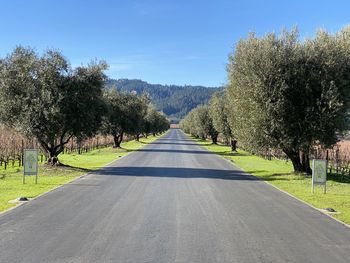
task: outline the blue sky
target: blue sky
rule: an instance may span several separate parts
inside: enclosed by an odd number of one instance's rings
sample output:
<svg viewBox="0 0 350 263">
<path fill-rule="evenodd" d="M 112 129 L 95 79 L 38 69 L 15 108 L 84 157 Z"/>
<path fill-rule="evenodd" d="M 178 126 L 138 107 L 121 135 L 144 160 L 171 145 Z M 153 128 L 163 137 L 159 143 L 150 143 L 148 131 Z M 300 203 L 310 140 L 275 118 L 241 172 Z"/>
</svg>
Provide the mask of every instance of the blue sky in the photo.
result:
<svg viewBox="0 0 350 263">
<path fill-rule="evenodd" d="M 316 29 L 322 27 L 334 32 L 350 23 L 350 1 L 302 0 L 279 1 L 267 0 L 234 0 L 230 1 L 218 0 L 209 1 L 173 0 L 153 1 L 71 0 L 50 1 L 38 0 L 1 0 L 0 13 L 0 56 L 6 56 L 17 45 L 31 46 L 40 52 L 48 48 L 59 49 L 70 61 L 73 66 L 87 63 L 92 59 L 102 59 L 107 61 L 110 66 L 107 75 L 114 78 L 137 78 L 153 83 L 168 84 L 218 86 L 226 83 L 226 66 L 228 54 L 233 51 L 234 45 L 241 37 L 246 37 L 249 31 L 254 31 L 260 35 L 273 31 L 277 32 L 281 29 L 298 26 L 302 38 L 313 36 Z"/>
</svg>

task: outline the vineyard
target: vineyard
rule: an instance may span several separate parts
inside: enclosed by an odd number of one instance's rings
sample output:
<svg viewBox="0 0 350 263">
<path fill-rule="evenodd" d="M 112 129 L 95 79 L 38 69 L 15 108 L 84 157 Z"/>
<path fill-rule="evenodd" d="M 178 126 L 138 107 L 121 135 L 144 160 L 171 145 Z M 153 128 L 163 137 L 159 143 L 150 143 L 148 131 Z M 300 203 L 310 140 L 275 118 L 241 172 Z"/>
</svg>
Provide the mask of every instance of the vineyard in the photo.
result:
<svg viewBox="0 0 350 263">
<path fill-rule="evenodd" d="M 313 148 L 310 153 L 310 160 L 314 159 L 318 159 L 327 160 L 328 168 L 328 174 L 339 175 L 343 177 L 347 176 L 350 180 L 350 140 L 340 140 L 334 147 L 326 149 L 327 148 L 317 147 Z M 261 157 L 268 160 L 276 159 L 285 160 L 287 163 L 289 160 L 285 153 L 279 149 L 274 149 L 268 148 L 255 153 L 256 154 Z M 224 138 L 220 133 L 218 140 L 223 144 L 227 144 L 224 139 Z M 245 147 L 240 147 L 241 149 L 246 150 Z"/>
<path fill-rule="evenodd" d="M 19 167 L 23 165 L 23 155 L 24 149 L 39 149 L 39 159 L 41 163 L 47 161 L 48 157 L 47 153 L 41 148 L 36 139 L 29 139 L 19 133 L 4 127 L 5 126 L 0 126 L 0 165 L 3 169 L 7 169 L 9 167 Z M 103 136 L 99 135 L 92 138 L 86 140 L 80 143 L 76 138 L 71 139 L 67 145 L 66 145 L 64 153 L 71 153 L 76 152 L 82 154 L 90 151 L 95 149 L 114 145 L 113 144 L 113 136 Z"/>
<path fill-rule="evenodd" d="M 341 140 L 333 147 L 328 149 L 320 147 L 316 147 L 311 150 L 310 155 L 310 160 L 314 159 L 318 159 L 327 160 L 328 168 L 328 173 L 337 175 L 346 176 L 350 176 L 350 140 Z M 267 149 L 257 154 L 266 159 L 271 160 L 274 158 L 280 159 L 288 161 L 288 157 L 281 150 Z"/>
<path fill-rule="evenodd" d="M 328 164 L 329 174 L 335 174 L 343 176 L 350 176 L 350 141 L 348 140 L 343 140 L 339 142 L 332 148 L 330 149 L 315 148 L 312 156 L 317 159 L 323 159 L 328 161 Z"/>
</svg>

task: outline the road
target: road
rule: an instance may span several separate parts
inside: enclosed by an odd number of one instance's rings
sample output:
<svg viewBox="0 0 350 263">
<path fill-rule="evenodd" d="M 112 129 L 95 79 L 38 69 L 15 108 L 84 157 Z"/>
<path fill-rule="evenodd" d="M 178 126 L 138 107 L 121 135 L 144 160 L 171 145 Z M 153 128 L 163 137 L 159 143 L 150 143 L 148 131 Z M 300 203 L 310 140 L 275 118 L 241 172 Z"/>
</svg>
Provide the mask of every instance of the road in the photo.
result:
<svg viewBox="0 0 350 263">
<path fill-rule="evenodd" d="M 174 129 L 160 139 L 96 172 L 57 189 L 22 206 L 0 215 L 0 263 L 87 262 L 182 262 L 187 263 L 206 262 L 210 263 L 223 262 L 251 263 L 256 262 L 312 262 L 323 263 L 350 262 L 350 230 L 341 224 L 250 175 L 244 173 L 224 159 L 209 152 L 190 140 L 180 130 Z"/>
</svg>

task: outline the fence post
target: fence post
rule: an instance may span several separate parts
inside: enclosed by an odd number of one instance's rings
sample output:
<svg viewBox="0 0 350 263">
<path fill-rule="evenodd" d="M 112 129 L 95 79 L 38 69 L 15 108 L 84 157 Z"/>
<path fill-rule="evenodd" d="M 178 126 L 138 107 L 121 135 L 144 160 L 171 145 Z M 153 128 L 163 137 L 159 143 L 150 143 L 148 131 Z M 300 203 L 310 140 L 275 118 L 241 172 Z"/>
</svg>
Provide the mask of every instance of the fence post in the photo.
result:
<svg viewBox="0 0 350 263">
<path fill-rule="evenodd" d="M 338 176 L 339 172 L 339 148 L 337 148 L 336 151 L 336 173 Z"/>
</svg>

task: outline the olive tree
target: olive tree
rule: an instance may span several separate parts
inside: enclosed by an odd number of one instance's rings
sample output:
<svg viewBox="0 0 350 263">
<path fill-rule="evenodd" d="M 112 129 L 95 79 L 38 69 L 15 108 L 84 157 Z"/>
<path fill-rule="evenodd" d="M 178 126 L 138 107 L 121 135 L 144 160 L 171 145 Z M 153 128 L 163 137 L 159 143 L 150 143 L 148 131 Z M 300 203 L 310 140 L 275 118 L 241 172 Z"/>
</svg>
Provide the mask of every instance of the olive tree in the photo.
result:
<svg viewBox="0 0 350 263">
<path fill-rule="evenodd" d="M 63 151 L 64 147 L 73 136 L 82 139 L 94 135 L 99 128 L 104 107 L 102 96 L 102 89 L 105 78 L 103 72 L 106 68 L 106 63 L 92 63 L 86 67 L 71 68 L 67 60 L 58 51 L 48 50 L 41 57 L 29 48 L 18 47 L 2 61 L 0 68 L 0 118 L 2 122 L 20 132 L 28 137 L 37 139 L 41 146 L 49 155 L 49 162 L 57 163 L 57 156 Z"/>
<path fill-rule="evenodd" d="M 220 93 L 216 92 L 217 93 L 214 93 L 210 101 L 209 102 L 209 114 L 212 121 L 212 124 L 215 130 L 222 134 L 226 142 L 226 143 L 230 142 L 233 136 L 232 135 L 231 129 L 228 121 L 227 108 L 227 100 L 225 94 Z"/>
<path fill-rule="evenodd" d="M 101 132 L 106 135 L 109 134 L 113 136 L 114 144 L 114 148 L 119 148 L 124 136 L 124 127 L 126 126 L 127 110 L 127 106 L 126 108 L 128 98 L 126 94 L 119 93 L 116 89 L 112 88 L 114 89 L 104 91 L 104 99 L 107 107 L 107 111 L 103 119 L 101 128 Z"/>
<path fill-rule="evenodd" d="M 179 125 L 182 130 L 186 133 L 190 134 L 197 137 L 194 127 L 193 123 L 194 121 L 194 109 L 193 109 L 180 121 Z"/>
<path fill-rule="evenodd" d="M 219 132 L 215 129 L 213 125 L 212 120 L 209 114 L 209 106 L 207 105 L 201 105 L 189 112 L 187 116 L 181 121 L 180 126 L 185 132 L 188 132 L 195 136 L 200 138 L 205 139 L 209 136 L 214 144 L 218 143 L 217 142 Z"/>
<path fill-rule="evenodd" d="M 144 128 L 145 122 L 144 122 L 147 111 L 148 100 L 143 96 L 140 96 L 140 97 L 135 94 L 131 94 L 128 101 L 127 106 L 127 111 L 126 126 L 124 127 L 124 131 L 129 135 L 134 136 L 138 142 L 140 134 L 144 131 Z"/>
<path fill-rule="evenodd" d="M 104 62 L 93 62 L 85 67 L 71 68 L 68 61 L 58 51 L 48 50 L 41 57 L 33 50 L 29 48 L 17 47 L 13 52 L 3 59 L 0 65 L 0 121 L 29 137 L 35 137 L 43 148 L 49 155 L 49 162 L 57 163 L 57 157 L 64 149 L 65 144 L 74 136 L 80 139 L 93 136 L 99 128 L 104 108 L 102 97 L 102 89 L 105 79 L 103 72 L 107 67 Z"/>
<path fill-rule="evenodd" d="M 329 146 L 337 142 L 337 135 L 341 134 L 347 127 L 347 120 L 349 101 L 350 75 L 350 39 L 349 28 L 333 35 L 329 34 L 324 31 L 319 31 L 314 39 L 300 41 L 296 29 L 289 32 L 284 31 L 278 36 L 272 33 L 260 38 L 251 33 L 247 39 L 241 39 L 236 46 L 234 53 L 230 55 L 227 69 L 229 78 L 227 94 L 229 100 L 228 117 L 232 131 L 245 147 L 257 152 L 264 147 L 273 147 L 282 149 L 291 160 L 295 171 L 310 173 L 309 151 L 312 146 L 317 143 Z"/>
<path fill-rule="evenodd" d="M 145 123 L 144 129 L 144 133 L 145 133 L 147 137 L 147 134 L 151 133 L 154 135 L 161 132 L 165 131 L 170 128 L 170 124 L 166 117 L 161 113 L 156 110 L 153 105 L 149 105 L 147 109 L 147 113 L 145 117 L 144 123 Z"/>
<path fill-rule="evenodd" d="M 109 134 L 113 136 L 114 140 L 114 147 L 119 148 L 123 140 L 125 134 L 136 136 L 143 132 L 144 126 L 144 119 L 146 115 L 147 106 L 143 98 L 131 93 L 126 93 L 118 92 L 115 88 L 110 90 L 105 91 L 104 97 L 107 107 L 107 112 L 102 125 L 101 130 L 104 134 Z"/>
</svg>

